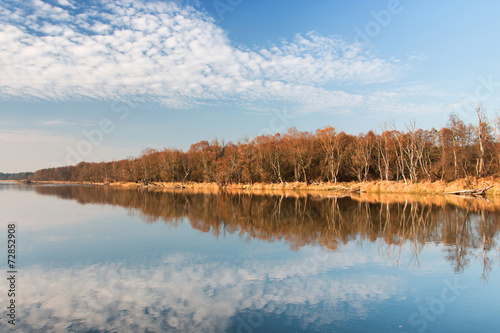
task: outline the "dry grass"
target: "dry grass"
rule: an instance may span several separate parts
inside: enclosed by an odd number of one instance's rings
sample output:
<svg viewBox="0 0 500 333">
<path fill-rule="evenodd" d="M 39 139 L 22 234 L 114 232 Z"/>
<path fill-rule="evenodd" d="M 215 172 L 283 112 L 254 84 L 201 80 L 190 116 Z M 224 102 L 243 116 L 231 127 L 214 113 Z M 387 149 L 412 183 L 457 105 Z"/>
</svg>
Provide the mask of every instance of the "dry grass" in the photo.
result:
<svg viewBox="0 0 500 333">
<path fill-rule="evenodd" d="M 229 184 L 221 187 L 216 183 L 194 183 L 196 182 L 183 183 L 165 182 L 153 183 L 146 185 L 138 183 L 126 182 L 116 182 L 107 185 L 131 188 L 136 187 L 144 187 L 161 190 L 178 189 L 197 190 L 201 190 L 209 192 L 214 192 L 222 189 L 226 191 L 247 191 L 267 193 L 295 192 L 312 193 L 320 195 L 341 195 L 347 193 L 346 189 L 354 187 L 360 187 L 361 191 L 367 193 L 384 193 L 388 194 L 392 193 L 403 194 L 444 194 L 442 193 L 492 186 L 487 192 L 488 195 L 500 195 L 500 177 L 477 178 L 461 179 L 451 182 L 439 181 L 431 182 L 425 181 L 412 184 L 405 184 L 404 182 L 386 181 L 374 181 L 363 183 L 350 182 L 333 184 L 334 183 L 306 184 L 301 182 L 285 183 Z M 37 182 L 40 183 L 70 183 L 68 182 Z M 106 185 L 103 183 L 92 183 L 95 185 Z M 87 181 L 82 184 L 92 184 Z"/>
</svg>

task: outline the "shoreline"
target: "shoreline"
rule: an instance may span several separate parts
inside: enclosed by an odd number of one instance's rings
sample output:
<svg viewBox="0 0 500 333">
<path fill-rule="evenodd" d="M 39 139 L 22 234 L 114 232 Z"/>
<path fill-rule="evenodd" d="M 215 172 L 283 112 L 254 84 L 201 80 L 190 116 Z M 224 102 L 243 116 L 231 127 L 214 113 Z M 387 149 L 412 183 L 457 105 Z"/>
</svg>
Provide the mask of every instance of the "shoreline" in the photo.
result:
<svg viewBox="0 0 500 333">
<path fill-rule="evenodd" d="M 236 190 L 266 192 L 288 191 L 307 192 L 329 195 L 335 194 L 358 193 L 381 194 L 425 194 L 442 195 L 448 192 L 467 190 L 492 186 L 486 193 L 488 195 L 500 195 L 500 177 L 495 177 L 491 176 L 483 178 L 470 178 L 469 185 L 466 179 L 460 179 L 452 182 L 438 181 L 430 182 L 428 181 L 411 184 L 405 184 L 404 182 L 388 181 L 372 181 L 363 183 L 351 182 L 333 184 L 335 183 L 307 184 L 302 182 L 286 183 L 229 184 L 220 186 L 218 183 L 198 183 L 190 182 L 186 183 L 178 182 L 155 182 L 147 184 L 128 182 L 98 183 L 86 182 L 44 181 L 32 181 L 31 184 L 71 184 L 113 186 L 128 188 L 143 188 L 163 190 L 177 189 L 223 191 L 226 190 Z"/>
</svg>

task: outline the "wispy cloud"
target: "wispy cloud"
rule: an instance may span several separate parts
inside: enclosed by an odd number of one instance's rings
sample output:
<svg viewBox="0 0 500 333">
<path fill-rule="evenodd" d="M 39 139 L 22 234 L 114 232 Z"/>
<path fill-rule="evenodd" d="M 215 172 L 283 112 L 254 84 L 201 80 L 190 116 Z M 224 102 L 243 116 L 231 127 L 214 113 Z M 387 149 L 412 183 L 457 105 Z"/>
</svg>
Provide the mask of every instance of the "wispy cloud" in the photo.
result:
<svg viewBox="0 0 500 333">
<path fill-rule="evenodd" d="M 0 3 L 0 58 L 2 62 L 0 69 L 0 98 L 36 98 L 54 100 L 87 98 L 108 100 L 130 96 L 141 96 L 174 108 L 192 107 L 207 103 L 221 102 L 261 103 L 286 102 L 306 111 L 363 107 L 365 100 L 360 94 L 343 91 L 337 86 L 390 81 L 397 77 L 401 68 L 397 61 L 378 58 L 359 46 L 334 36 L 322 36 L 315 33 L 297 34 L 295 38 L 267 48 L 256 49 L 234 46 L 223 31 L 212 18 L 190 6 L 180 6 L 175 3 L 108 0 L 94 6 L 63 0 L 50 4 L 40 0 L 33 0 L 27 4 L 14 0 L 8 0 Z"/>
<path fill-rule="evenodd" d="M 67 138 L 60 136 L 58 136 L 52 133 L 43 131 L 23 130 L 0 130 L 0 139 L 2 142 L 23 143 L 35 142 L 44 143 L 63 143 Z"/>
<path fill-rule="evenodd" d="M 40 121 L 39 120 L 38 125 L 43 126 L 68 126 L 76 124 L 74 123 L 59 119 L 60 120 L 54 120 Z"/>
<path fill-rule="evenodd" d="M 393 114 L 410 114 L 417 115 L 443 113 L 450 110 L 452 106 L 451 101 L 453 97 L 442 91 L 437 91 L 434 87 L 426 85 L 410 84 L 393 89 L 389 89 L 382 91 L 378 91 L 367 95 L 365 99 L 365 104 L 367 108 L 373 112 Z"/>
</svg>

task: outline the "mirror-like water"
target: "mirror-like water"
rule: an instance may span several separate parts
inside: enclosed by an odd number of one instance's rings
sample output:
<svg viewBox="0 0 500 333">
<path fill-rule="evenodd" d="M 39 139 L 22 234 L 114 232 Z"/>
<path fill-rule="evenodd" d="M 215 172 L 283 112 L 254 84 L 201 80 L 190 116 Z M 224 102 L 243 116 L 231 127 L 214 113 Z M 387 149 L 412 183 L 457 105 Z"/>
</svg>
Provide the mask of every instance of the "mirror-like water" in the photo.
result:
<svg viewBox="0 0 500 333">
<path fill-rule="evenodd" d="M 1 243 L 6 257 L 7 223 L 17 223 L 18 262 L 16 331 L 25 332 L 370 332 L 492 332 L 499 328 L 498 309 L 500 292 L 499 257 L 500 202 L 446 197 L 365 196 L 340 198 L 293 194 L 276 195 L 233 193 L 153 192 L 105 187 L 55 185 L 27 186 L 0 183 Z M 1 278 L 0 331 L 11 329 L 6 318 L 8 280 Z M 2 263 L 2 273 L 7 277 L 6 259 Z"/>
</svg>

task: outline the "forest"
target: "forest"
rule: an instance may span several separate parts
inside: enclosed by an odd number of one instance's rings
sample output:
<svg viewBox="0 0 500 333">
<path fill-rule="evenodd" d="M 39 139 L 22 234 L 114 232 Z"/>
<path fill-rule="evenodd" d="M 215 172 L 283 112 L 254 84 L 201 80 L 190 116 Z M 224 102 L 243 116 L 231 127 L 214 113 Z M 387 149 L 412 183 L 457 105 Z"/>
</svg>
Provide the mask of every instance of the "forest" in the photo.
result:
<svg viewBox="0 0 500 333">
<path fill-rule="evenodd" d="M 34 173 L 30 172 L 10 173 L 1 173 L 0 171 L 0 180 L 10 180 L 8 181 L 23 180 L 28 179 L 33 177 Z"/>
<path fill-rule="evenodd" d="M 234 143 L 217 140 L 194 143 L 186 152 L 172 147 L 161 150 L 145 149 L 140 156 L 117 161 L 95 163 L 81 162 L 77 165 L 37 170 L 31 180 L 40 181 L 109 182 L 133 182 L 146 184 L 154 182 L 214 182 L 222 186 L 226 184 L 239 184 L 301 182 L 306 184 L 327 182 L 334 183 L 348 181 L 364 182 L 374 180 L 390 180 L 411 183 L 441 180 L 450 181 L 462 178 L 492 176 L 500 172 L 500 117 L 492 121 L 488 120 L 482 107 L 475 108 L 475 124 L 467 124 L 456 115 L 451 114 L 445 128 L 425 130 L 417 128 L 415 122 L 410 122 L 404 130 L 397 130 L 394 123 L 386 127 L 380 134 L 370 131 L 365 134 L 353 135 L 328 127 L 311 132 L 302 132 L 292 127 L 285 134 L 264 135 Z"/>
</svg>

